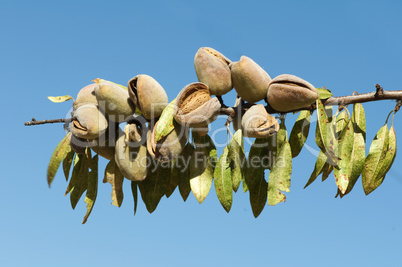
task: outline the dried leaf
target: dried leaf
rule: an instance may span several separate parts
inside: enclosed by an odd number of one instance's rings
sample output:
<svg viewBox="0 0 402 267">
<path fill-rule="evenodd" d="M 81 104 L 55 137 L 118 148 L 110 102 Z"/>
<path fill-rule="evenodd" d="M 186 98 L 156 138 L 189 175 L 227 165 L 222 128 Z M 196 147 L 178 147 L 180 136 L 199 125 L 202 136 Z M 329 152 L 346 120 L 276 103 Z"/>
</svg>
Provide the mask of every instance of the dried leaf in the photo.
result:
<svg viewBox="0 0 402 267">
<path fill-rule="evenodd" d="M 59 103 L 67 101 L 73 99 L 71 100 L 75 100 L 70 95 L 67 95 L 63 96 L 58 96 L 54 97 L 52 96 L 48 96 L 48 99 L 51 101 L 55 103 Z"/>
<path fill-rule="evenodd" d="M 301 111 L 293 127 L 289 137 L 289 141 L 292 152 L 292 158 L 298 156 L 304 145 L 308 136 L 310 125 L 310 111 L 304 110 L 302 111 Z"/>
<path fill-rule="evenodd" d="M 314 169 L 307 183 L 304 188 L 305 188 L 315 181 L 316 179 L 323 171 L 324 166 L 327 160 L 327 156 L 321 151 L 320 151 L 316 161 Z"/>
<path fill-rule="evenodd" d="M 99 157 L 97 153 L 91 160 L 90 167 L 91 171 L 89 173 L 88 177 L 87 192 L 85 198 L 85 203 L 87 203 L 87 211 L 85 216 L 84 217 L 82 224 L 85 224 L 87 220 L 93 209 L 97 195 L 98 187 L 98 161 Z"/>
<path fill-rule="evenodd" d="M 136 181 L 131 181 L 131 187 L 134 203 L 134 215 L 136 214 L 138 203 L 138 182 Z"/>
<path fill-rule="evenodd" d="M 112 203 L 110 204 L 120 207 L 122 203 L 123 199 L 123 191 L 122 189 L 124 178 L 119 169 L 113 158 L 106 166 L 104 176 L 103 183 L 110 183 L 112 187 L 111 197 L 112 199 Z"/>
<path fill-rule="evenodd" d="M 174 168 L 172 171 L 172 176 L 178 176 L 178 183 L 179 191 L 184 201 L 186 201 L 191 191 L 190 182 L 190 162 L 193 155 L 194 150 L 196 149 L 194 147 L 191 143 L 187 143 L 183 150 L 182 154 L 183 156 L 178 158 L 175 165 L 174 164 Z"/>
<path fill-rule="evenodd" d="M 274 164 L 269 174 L 268 191 L 268 205 L 275 205 L 281 202 L 286 202 L 286 196 L 281 192 L 289 192 L 290 182 L 290 175 L 292 171 L 292 154 L 290 144 L 286 141 L 281 147 L 277 156 Z"/>
<path fill-rule="evenodd" d="M 66 180 L 67 181 L 68 181 L 70 169 L 74 158 L 75 153 L 71 148 L 69 145 L 66 149 L 66 152 L 65 157 L 63 160 L 63 170 Z"/>
<path fill-rule="evenodd" d="M 319 98 L 322 99 L 327 99 L 333 96 L 333 95 L 330 90 L 323 87 L 324 88 L 317 88 L 317 90 L 319 94 Z"/>
<path fill-rule="evenodd" d="M 230 161 L 228 157 L 229 151 L 228 147 L 225 147 L 222 154 L 219 159 L 214 171 L 214 176 L 215 178 L 214 183 L 217 196 L 220 202 L 224 209 L 228 212 L 230 211 L 232 205 L 233 193 L 233 187 L 231 174 Z"/>
<path fill-rule="evenodd" d="M 373 191 L 377 188 L 377 180 L 381 179 L 381 169 L 383 166 L 383 162 L 385 159 L 388 150 L 389 138 L 389 133 L 388 128 L 386 124 L 384 124 L 377 133 L 370 147 L 369 152 L 365 161 L 363 170 L 362 175 L 363 188 L 366 195 L 367 195 Z"/>
<path fill-rule="evenodd" d="M 175 100 L 177 99 L 175 99 L 169 103 L 164 109 L 160 117 L 159 118 L 158 123 L 156 127 L 155 142 L 156 142 L 160 140 L 174 130 L 174 115 L 173 117 L 174 112 L 174 108 Z"/>
<path fill-rule="evenodd" d="M 71 133 L 66 134 L 64 137 L 59 144 L 58 144 L 53 153 L 50 160 L 47 171 L 47 181 L 50 188 L 50 186 L 54 178 L 62 160 L 66 157 L 66 151 L 69 146 L 69 137 Z"/>
<path fill-rule="evenodd" d="M 88 177 L 91 160 L 91 150 L 87 147 L 81 163 L 80 165 L 80 169 L 77 176 L 76 181 L 70 191 L 70 200 L 72 208 L 75 209 L 76 206 L 83 193 L 87 190 L 88 182 Z"/>
<path fill-rule="evenodd" d="M 195 135 L 195 143 L 198 144 L 193 153 L 190 162 L 190 186 L 193 193 L 199 203 L 202 203 L 205 199 L 209 192 L 212 184 L 214 172 L 215 165 L 217 161 L 217 152 L 214 144 L 208 135 L 201 137 Z"/>
</svg>

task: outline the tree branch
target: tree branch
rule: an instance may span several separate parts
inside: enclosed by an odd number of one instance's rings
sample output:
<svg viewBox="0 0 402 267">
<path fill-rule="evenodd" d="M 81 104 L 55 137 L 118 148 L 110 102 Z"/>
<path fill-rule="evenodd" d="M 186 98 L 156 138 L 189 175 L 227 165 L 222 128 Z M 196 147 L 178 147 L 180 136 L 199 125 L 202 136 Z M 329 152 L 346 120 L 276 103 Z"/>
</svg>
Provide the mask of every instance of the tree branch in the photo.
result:
<svg viewBox="0 0 402 267">
<path fill-rule="evenodd" d="M 377 84 L 375 92 L 345 96 L 331 97 L 323 101 L 324 106 L 334 106 L 332 105 L 345 106 L 350 104 L 370 102 L 384 100 L 398 100 L 394 110 L 398 112 L 402 104 L 402 90 L 390 91 L 385 91 L 381 86 Z M 222 105 L 220 112 L 221 115 L 228 115 L 228 122 L 231 122 L 236 115 L 241 109 L 246 110 L 255 104 L 247 103 L 242 103 L 245 102 L 241 100 L 242 104 L 234 107 L 229 107 L 223 104 L 222 98 L 218 97 Z M 67 124 L 71 122 L 73 118 L 63 119 L 46 120 L 36 121 L 33 117 L 31 121 L 25 122 L 25 126 L 29 126 L 36 125 L 54 123 L 63 123 Z M 307 110 L 314 111 L 316 108 L 315 104 L 312 105 L 286 112 L 281 112 L 274 109 L 268 105 L 266 107 L 268 113 L 273 114 L 275 113 L 282 114 L 297 112 L 303 110 Z M 131 118 L 131 122 L 135 121 L 140 118 L 135 116 Z"/>
</svg>

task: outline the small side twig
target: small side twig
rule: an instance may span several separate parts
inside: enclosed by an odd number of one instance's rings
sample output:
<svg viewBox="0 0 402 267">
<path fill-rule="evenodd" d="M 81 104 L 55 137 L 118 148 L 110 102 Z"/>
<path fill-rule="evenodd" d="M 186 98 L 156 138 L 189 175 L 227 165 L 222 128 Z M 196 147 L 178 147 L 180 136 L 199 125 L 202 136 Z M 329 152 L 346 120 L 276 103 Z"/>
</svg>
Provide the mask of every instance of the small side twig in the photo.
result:
<svg viewBox="0 0 402 267">
<path fill-rule="evenodd" d="M 70 123 L 72 120 L 72 118 L 65 119 L 61 119 L 45 120 L 40 120 L 38 121 L 34 118 L 31 119 L 33 120 L 25 122 L 24 125 L 27 126 L 37 125 L 44 124 L 60 123 L 64 123 L 66 124 Z"/>
</svg>

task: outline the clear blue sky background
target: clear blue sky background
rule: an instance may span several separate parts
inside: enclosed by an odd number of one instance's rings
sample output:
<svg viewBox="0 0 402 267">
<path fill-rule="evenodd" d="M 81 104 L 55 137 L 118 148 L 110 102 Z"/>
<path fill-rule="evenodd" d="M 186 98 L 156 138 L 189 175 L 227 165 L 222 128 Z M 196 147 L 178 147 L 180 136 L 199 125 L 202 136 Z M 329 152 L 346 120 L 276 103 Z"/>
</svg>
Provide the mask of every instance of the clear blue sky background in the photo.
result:
<svg viewBox="0 0 402 267">
<path fill-rule="evenodd" d="M 287 202 L 274 207 L 267 206 L 256 220 L 252 214 L 247 193 L 236 192 L 231 212 L 227 214 L 218 202 L 213 188 L 203 204 L 199 205 L 192 194 L 184 204 L 177 190 L 169 199 L 163 198 L 156 211 L 149 215 L 141 201 L 137 216 L 133 216 L 133 203 L 129 183 L 124 184 L 125 198 L 121 209 L 111 205 L 110 185 L 100 183 L 97 202 L 86 225 L 80 225 L 86 209 L 82 198 L 74 211 L 70 208 L 69 197 L 62 197 L 67 185 L 60 171 L 50 190 L 46 183 L 46 167 L 54 148 L 64 135 L 62 124 L 26 127 L 22 124 L 33 117 L 39 119 L 65 118 L 72 103 L 55 104 L 46 99 L 50 95 L 76 95 L 79 89 L 98 77 L 124 84 L 133 76 L 144 73 L 154 77 L 166 88 L 170 101 L 186 84 L 197 81 L 192 60 L 199 46 L 211 46 L 235 61 L 245 54 L 263 66 L 272 77 L 285 73 L 296 74 L 318 87 L 326 86 L 336 95 L 371 92 L 377 82 L 388 90 L 401 90 L 402 58 L 402 1 L 242 1 L 0 1 L 0 53 L 1 99 L 1 175 L 0 266 L 315 266 L 401 266 L 402 220 L 402 185 L 401 156 L 397 155 L 394 165 L 380 188 L 367 197 L 363 193 L 360 180 L 351 194 L 341 200 L 334 198 L 336 188 L 333 176 L 323 183 L 317 181 L 308 188 L 302 189 L 314 167 L 315 157 L 305 149 L 293 162 L 291 193 L 287 193 Z M 391 101 L 366 104 L 368 146 L 395 103 Z M 402 134 L 402 113 L 395 116 L 397 134 Z M 307 144 L 314 147 L 314 138 L 311 134 Z M 230 104 L 235 93 L 224 98 Z M 289 115 L 288 130 L 295 118 Z M 106 160 L 101 160 L 100 171 L 105 167 Z M 224 141 L 226 132 L 217 137 Z"/>
</svg>

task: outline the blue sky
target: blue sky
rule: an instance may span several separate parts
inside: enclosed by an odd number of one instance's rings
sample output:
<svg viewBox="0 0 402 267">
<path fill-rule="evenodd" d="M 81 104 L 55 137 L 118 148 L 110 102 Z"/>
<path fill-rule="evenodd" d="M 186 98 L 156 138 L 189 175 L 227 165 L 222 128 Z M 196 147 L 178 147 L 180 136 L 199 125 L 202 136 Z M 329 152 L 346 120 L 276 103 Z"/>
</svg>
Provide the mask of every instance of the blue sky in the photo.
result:
<svg viewBox="0 0 402 267">
<path fill-rule="evenodd" d="M 401 1 L 138 1 L 0 1 L 0 65 L 3 123 L 0 131 L 2 192 L 0 198 L 3 217 L 0 223 L 0 266 L 108 266 L 112 265 L 160 266 L 400 266 L 402 238 L 402 173 L 399 169 L 402 156 L 398 155 L 382 186 L 368 196 L 364 196 L 360 179 L 351 194 L 341 200 L 334 198 L 336 187 L 333 176 L 323 183 L 317 181 L 308 188 L 303 189 L 314 167 L 315 157 L 305 149 L 293 162 L 291 193 L 287 193 L 287 202 L 274 207 L 267 206 L 257 220 L 253 217 L 247 193 L 236 192 L 231 212 L 227 214 L 218 202 L 213 188 L 203 204 L 199 205 L 192 194 L 184 204 L 177 190 L 169 199 L 163 198 L 155 212 L 149 215 L 141 202 L 137 214 L 133 217 L 133 202 L 128 182 L 124 187 L 125 197 L 121 209 L 111 205 L 110 185 L 100 183 L 97 202 L 86 225 L 80 224 L 87 208 L 81 198 L 75 210 L 71 209 L 68 197 L 62 197 L 67 185 L 60 171 L 50 190 L 45 182 L 47 165 L 54 148 L 64 135 L 62 124 L 26 127 L 22 124 L 33 117 L 39 120 L 66 117 L 72 103 L 53 104 L 46 96 L 71 94 L 75 96 L 81 88 L 97 77 L 124 84 L 137 74 L 150 74 L 164 86 L 171 101 L 186 84 L 197 81 L 192 60 L 198 48 L 204 46 L 213 47 L 235 62 L 244 54 L 255 60 L 273 77 L 285 73 L 294 74 L 307 80 L 317 87 L 327 86 L 336 95 L 371 92 L 377 82 L 386 90 L 401 90 L 402 34 Z M 365 104 L 367 123 L 367 148 L 395 103 L 390 101 Z M 402 132 L 400 113 L 394 118 L 397 135 Z M 290 132 L 295 116 L 289 116 L 287 126 Z M 307 143 L 314 147 L 314 138 L 311 134 Z M 106 160 L 101 160 L 100 171 L 106 166 Z M 230 105 L 233 94 L 224 98 Z M 222 132 L 221 141 L 227 134 Z"/>
</svg>

